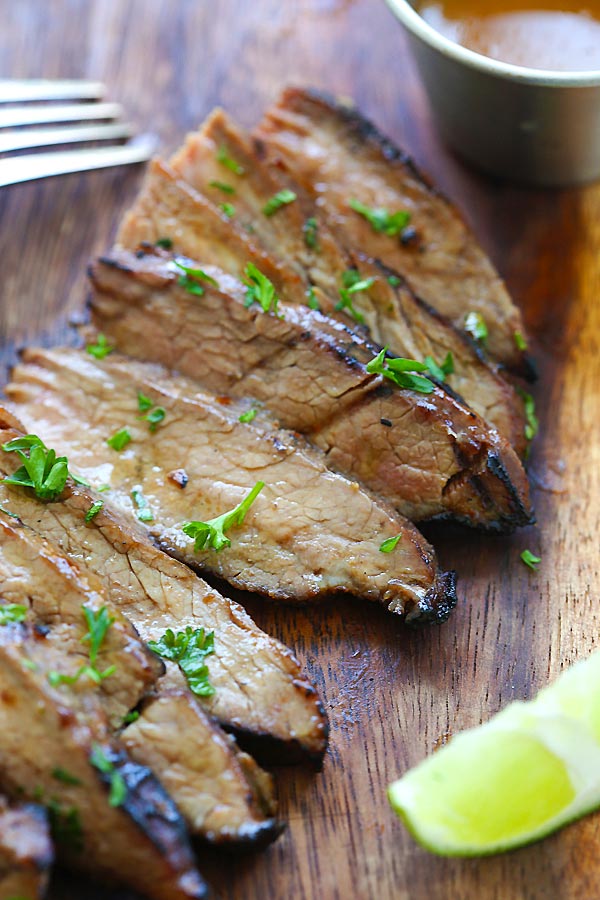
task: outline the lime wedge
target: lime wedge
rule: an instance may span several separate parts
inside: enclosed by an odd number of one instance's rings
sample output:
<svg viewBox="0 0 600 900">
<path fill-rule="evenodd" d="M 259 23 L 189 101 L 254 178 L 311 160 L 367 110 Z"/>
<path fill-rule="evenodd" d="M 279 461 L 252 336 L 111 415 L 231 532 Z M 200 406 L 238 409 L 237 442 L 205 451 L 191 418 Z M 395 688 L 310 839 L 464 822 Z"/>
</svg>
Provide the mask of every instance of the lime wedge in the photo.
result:
<svg viewBox="0 0 600 900">
<path fill-rule="evenodd" d="M 457 735 L 450 743 L 407 773 L 388 789 L 389 802 L 418 842 L 434 853 L 450 856 L 476 856 L 505 851 L 537 840 L 600 806 L 600 656 L 600 651 L 567 670 L 552 684 L 527 703 L 514 702 L 485 724 Z"/>
</svg>

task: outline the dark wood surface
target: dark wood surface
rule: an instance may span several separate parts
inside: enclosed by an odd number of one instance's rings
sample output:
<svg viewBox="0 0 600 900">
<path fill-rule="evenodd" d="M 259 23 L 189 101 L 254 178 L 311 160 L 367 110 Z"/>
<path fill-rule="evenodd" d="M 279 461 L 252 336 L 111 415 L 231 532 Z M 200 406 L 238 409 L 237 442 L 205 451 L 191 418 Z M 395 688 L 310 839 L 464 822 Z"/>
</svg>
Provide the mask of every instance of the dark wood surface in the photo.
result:
<svg viewBox="0 0 600 900">
<path fill-rule="evenodd" d="M 435 747 L 444 735 L 481 722 L 510 700 L 528 697 L 569 662 L 595 648 L 598 633 L 600 416 L 600 187 L 558 192 L 532 192 L 493 182 L 467 170 L 440 145 L 401 32 L 382 0 L 22 0 L 0 3 L 0 77 L 90 77 L 102 79 L 139 125 L 159 133 L 165 154 L 219 102 L 248 126 L 286 83 L 308 83 L 353 97 L 364 111 L 411 152 L 467 214 L 525 312 L 542 374 L 536 392 L 543 425 L 530 460 L 538 525 L 507 539 L 492 538 L 453 528 L 429 529 L 444 564 L 459 570 L 459 604 L 448 624 L 411 634 L 394 619 L 364 602 L 341 600 L 315 610 L 279 609 L 251 599 L 246 603 L 259 624 L 291 644 L 317 681 L 331 720 L 331 747 L 320 775 L 299 766 L 277 772 L 282 814 L 290 824 L 282 838 L 265 852 L 234 859 L 201 852 L 202 868 L 221 897 L 249 900 L 328 900 L 354 898 L 429 900 L 600 897 L 600 818 L 592 816 L 539 845 L 502 857 L 476 861 L 440 860 L 417 848 L 387 808 L 385 786 Z M 0 335 L 7 361 L 21 342 L 64 340 L 68 317 L 83 307 L 86 260 L 108 245 L 117 220 L 139 187 L 139 169 L 82 175 L 0 190 Z M 57 884 L 53 899 L 91 900 L 92 888 Z M 518 559 L 524 546 L 543 555 L 539 573 L 531 573 Z"/>
</svg>

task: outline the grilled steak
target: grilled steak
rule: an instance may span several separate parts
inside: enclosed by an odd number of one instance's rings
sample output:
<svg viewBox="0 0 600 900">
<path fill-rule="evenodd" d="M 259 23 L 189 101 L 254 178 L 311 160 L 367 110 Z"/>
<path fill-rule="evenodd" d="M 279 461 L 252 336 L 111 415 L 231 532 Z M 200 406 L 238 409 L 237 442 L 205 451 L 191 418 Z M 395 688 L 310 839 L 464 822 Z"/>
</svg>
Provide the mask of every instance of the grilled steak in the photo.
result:
<svg viewBox="0 0 600 900">
<path fill-rule="evenodd" d="M 322 455 L 291 435 L 252 423 L 239 422 L 242 405 L 220 403 L 211 395 L 200 393 L 195 384 L 183 378 L 168 378 L 164 370 L 113 355 L 98 363 L 78 350 L 27 351 L 7 390 L 28 425 L 35 422 L 50 444 L 63 450 L 94 485 L 110 479 L 112 501 L 135 515 L 142 496 L 147 505 L 150 531 L 169 552 L 226 578 L 230 583 L 288 601 L 306 600 L 341 590 L 384 603 L 391 611 L 413 618 L 446 616 L 454 600 L 452 579 L 438 573 L 434 553 L 412 525 L 366 491 L 326 468 Z M 193 520 L 205 522 L 237 505 L 259 480 L 266 485 L 235 532 L 231 547 L 223 551 L 194 549 L 194 542 L 181 531 L 184 522 Z M 137 419 L 138 390 L 167 412 L 155 433 Z M 126 424 L 132 436 L 131 444 L 120 454 L 106 445 L 107 438 Z M 165 477 L 168 472 L 184 468 L 188 481 L 184 490 Z M 402 534 L 396 552 L 387 555 L 379 552 L 382 541 Z"/>
<path fill-rule="evenodd" d="M 0 797 L 0 897 L 4 900 L 41 900 L 45 895 L 54 855 L 50 837 L 47 813 L 42 807 L 32 804 L 9 806 L 5 798 Z"/>
<path fill-rule="evenodd" d="M 125 752 L 110 735 L 109 726 L 94 691 L 74 690 L 69 686 L 51 687 L 47 675 L 58 667 L 61 652 L 38 631 L 23 625 L 8 625 L 0 628 L 0 779 L 4 791 L 10 796 L 31 800 L 34 794 L 51 810 L 53 833 L 59 857 L 74 867 L 124 883 L 154 900 L 180 900 L 207 896 L 207 889 L 195 868 L 182 819 L 168 795 L 149 770 L 130 761 Z"/>
<path fill-rule="evenodd" d="M 372 287 L 353 295 L 353 317 L 358 321 L 364 320 L 374 341 L 382 346 L 388 344 L 395 355 L 422 360 L 428 356 L 442 360 L 451 351 L 456 370 L 447 377 L 447 383 L 483 418 L 495 427 L 522 454 L 526 448 L 524 402 L 515 389 L 501 375 L 494 364 L 486 362 L 471 341 L 441 316 L 417 298 L 402 280 L 356 253 L 350 254 L 339 245 L 315 205 L 295 183 L 282 179 L 273 167 L 268 167 L 258 158 L 248 138 L 222 110 L 217 109 L 208 118 L 198 133 L 189 135 L 183 147 L 170 161 L 172 168 L 193 188 L 217 203 L 224 187 L 236 192 L 230 198 L 235 204 L 235 218 L 251 230 L 253 238 L 278 265 L 296 269 L 305 282 L 306 289 L 316 285 L 311 301 L 329 315 L 337 315 L 341 289 L 349 272 L 358 271 L 360 279 L 372 279 Z M 178 230 L 175 250 L 184 254 L 194 255 L 195 237 L 190 236 L 194 199 L 186 197 L 186 227 Z M 233 175 L 224 183 L 219 151 L 223 150 L 243 168 L 242 176 Z M 140 230 L 136 235 L 131 218 L 127 237 L 132 250 L 148 235 L 144 217 L 139 217 Z M 269 215 L 264 212 L 282 192 L 291 189 L 296 198 Z M 196 206 L 199 219 L 206 223 L 205 204 Z M 206 254 L 206 262 L 219 262 Z M 283 296 L 288 297 L 283 285 Z"/>
<path fill-rule="evenodd" d="M 357 247 L 405 276 L 416 293 L 463 329 L 468 312 L 481 314 L 489 328 L 489 350 L 498 360 L 518 373 L 527 373 L 527 362 L 514 337 L 524 333 L 522 318 L 489 260 L 454 207 L 430 186 L 409 158 L 354 109 L 337 103 L 325 95 L 313 91 L 287 89 L 278 104 L 269 110 L 257 131 L 258 140 L 272 160 L 284 165 L 304 188 L 312 192 L 340 239 Z M 371 209 L 410 212 L 411 232 L 405 232 L 403 240 L 374 229 L 365 218 L 352 209 L 348 202 L 355 200 Z"/>
<path fill-rule="evenodd" d="M 246 307 L 246 292 L 238 281 L 214 268 L 204 267 L 219 284 L 219 290 L 207 281 L 201 300 L 180 286 L 168 263 L 150 255 L 143 257 L 117 250 L 110 259 L 98 262 L 91 271 L 95 292 L 91 305 L 96 323 L 121 350 L 139 358 L 150 358 L 197 378 L 212 391 L 253 397 L 265 403 L 285 427 L 304 433 L 326 453 L 327 464 L 385 496 L 404 514 L 414 520 L 447 516 L 484 528 L 507 532 L 530 520 L 527 478 L 513 449 L 478 417 L 440 387 L 425 395 L 398 387 L 380 375 L 369 375 L 365 366 L 380 350 L 358 334 L 315 310 L 279 303 L 278 315 L 264 314 L 256 304 Z"/>
<path fill-rule="evenodd" d="M 172 795 L 193 833 L 215 842 L 274 838 L 280 830 L 273 818 L 272 785 L 268 784 L 265 803 L 239 761 L 235 745 L 214 723 L 206 711 L 200 709 L 180 677 L 180 692 L 172 694 L 171 723 L 190 706 L 185 736 L 170 728 L 168 758 L 163 755 L 164 736 L 152 725 L 154 704 L 144 705 L 134 726 L 138 736 L 132 758 L 141 764 L 149 766 Z M 46 641 L 61 650 L 56 669 L 61 675 L 73 677 L 80 667 L 88 662 L 89 644 L 84 640 L 88 630 L 82 607 L 97 611 L 107 604 L 95 577 L 67 559 L 44 538 L 0 512 L 0 596 L 7 602 L 31 606 L 31 620 L 48 628 Z M 114 666 L 114 672 L 98 685 L 102 707 L 109 715 L 113 729 L 121 727 L 125 716 L 140 700 L 165 669 L 159 658 L 149 651 L 120 612 L 110 609 L 113 621 L 102 644 L 97 665 L 102 672 Z M 211 748 L 210 761 L 205 753 L 194 760 L 187 744 Z M 12 489 L 13 495 L 23 490 Z M 169 689 L 165 683 L 165 696 Z"/>
<path fill-rule="evenodd" d="M 43 505 L 26 491 L 0 485 L 0 504 L 31 528 L 46 536 L 66 554 L 97 576 L 107 599 L 131 619 L 145 640 L 159 640 L 168 628 L 176 625 L 181 630 L 202 628 L 216 635 L 215 653 L 210 657 L 210 679 L 216 694 L 202 699 L 203 707 L 228 728 L 253 738 L 256 744 L 262 737 L 276 742 L 277 758 L 297 756 L 299 751 L 319 759 L 327 744 L 327 723 L 315 690 L 288 649 L 259 629 L 240 606 L 212 589 L 186 566 L 158 550 L 148 538 L 141 525 L 133 522 L 115 509 L 105 495 L 105 508 L 89 523 L 84 519 L 95 499 L 84 487 L 68 485 L 59 501 Z M 0 445 L 17 436 L 23 431 L 17 420 L 6 421 L 6 411 L 0 409 L 0 423 L 7 426 L 0 433 Z M 167 662 L 167 685 L 178 688 L 184 683 L 177 666 Z M 0 454 L 0 472 L 10 474 L 15 463 L 9 453 Z"/>
</svg>

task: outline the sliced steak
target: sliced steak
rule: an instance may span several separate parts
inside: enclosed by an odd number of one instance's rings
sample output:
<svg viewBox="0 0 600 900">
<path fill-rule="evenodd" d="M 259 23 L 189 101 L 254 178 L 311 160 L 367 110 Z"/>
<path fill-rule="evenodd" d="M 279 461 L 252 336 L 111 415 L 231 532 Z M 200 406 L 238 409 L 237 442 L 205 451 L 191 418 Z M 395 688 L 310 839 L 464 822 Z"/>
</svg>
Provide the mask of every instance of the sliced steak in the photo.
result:
<svg viewBox="0 0 600 900">
<path fill-rule="evenodd" d="M 151 255 L 143 257 L 117 250 L 112 257 L 94 264 L 92 310 L 96 324 L 121 350 L 139 358 L 150 358 L 198 379 L 212 391 L 254 397 L 267 405 L 284 426 L 304 433 L 326 453 L 327 464 L 385 496 L 403 514 L 414 520 L 448 516 L 478 527 L 506 532 L 531 520 L 527 478 L 514 450 L 491 428 L 440 386 L 427 395 L 398 387 L 380 375 L 369 375 L 365 366 L 380 350 L 358 333 L 309 308 L 279 303 L 279 315 L 266 314 L 255 304 L 247 308 L 245 287 L 216 268 L 204 267 L 219 284 L 219 290 L 207 282 L 201 299 L 181 287 L 168 262 Z"/>
<path fill-rule="evenodd" d="M 171 728 L 169 758 L 162 756 L 163 739 L 156 729 L 143 730 L 146 720 L 152 720 L 152 704 L 143 705 L 135 726 L 146 738 L 137 741 L 132 758 L 143 765 L 149 766 L 172 795 L 192 832 L 204 839 L 216 842 L 259 839 L 275 838 L 281 829 L 274 819 L 274 802 L 263 802 L 239 761 L 235 743 L 216 726 L 207 712 L 199 707 L 181 677 L 179 694 L 173 693 L 173 720 L 190 706 L 185 736 Z M 56 672 L 71 678 L 89 661 L 89 644 L 84 640 L 88 629 L 82 608 L 98 611 L 107 604 L 95 577 L 85 572 L 84 565 L 69 560 L 45 539 L 0 511 L 0 595 L 4 601 L 30 607 L 30 619 L 47 630 L 46 640 L 59 650 Z M 98 685 L 99 699 L 114 729 L 122 727 L 125 715 L 137 705 L 164 670 L 161 660 L 142 643 L 131 625 L 118 610 L 109 605 L 111 624 L 102 643 L 96 666 L 102 673 L 114 667 L 114 672 Z M 211 757 L 199 756 L 194 762 L 188 744 L 212 748 Z M 91 684 L 85 673 L 72 690 L 88 690 Z M 155 688 L 170 697 L 168 685 L 158 683 Z M 12 488 L 12 495 L 21 492 L 21 488 Z"/>
<path fill-rule="evenodd" d="M 37 799 L 50 809 L 56 846 L 60 859 L 72 866 L 127 885 L 153 900 L 178 900 L 205 897 L 209 894 L 196 870 L 183 822 L 174 804 L 149 770 L 132 762 L 117 741 L 111 737 L 108 723 L 94 691 L 74 690 L 68 685 L 53 689 L 48 682 L 48 674 L 57 668 L 60 653 L 40 632 L 21 624 L 0 627 L 0 780 L 3 790 L 14 799 Z M 99 769 L 91 759 L 101 760 Z M 108 800 L 113 789 L 113 806 Z"/>
<path fill-rule="evenodd" d="M 468 312 L 480 313 L 489 327 L 489 351 L 501 362 L 518 373 L 528 373 L 527 360 L 517 344 L 516 333 L 525 334 L 520 312 L 511 300 L 502 281 L 457 210 L 429 184 L 410 159 L 355 110 L 315 91 L 288 88 L 276 105 L 269 110 L 256 133 L 260 144 L 271 160 L 283 165 L 304 188 L 311 191 L 340 239 L 356 247 L 405 276 L 417 294 L 463 329 Z M 411 233 L 406 232 L 403 240 L 376 230 L 348 204 L 353 199 L 370 208 L 410 212 Z"/>
<path fill-rule="evenodd" d="M 96 499 L 83 487 L 68 487 L 60 502 L 43 505 L 25 493 L 0 485 L 0 503 L 27 524 L 50 537 L 56 545 L 99 578 L 107 599 L 133 620 L 145 640 L 159 640 L 168 628 L 201 628 L 215 633 L 215 652 L 209 661 L 210 679 L 216 694 L 202 699 L 202 706 L 225 726 L 258 746 L 273 743 L 272 754 L 280 762 L 306 754 L 319 760 L 327 746 L 327 723 L 318 696 L 290 651 L 279 642 L 262 632 L 240 606 L 211 588 L 187 567 L 157 549 L 142 529 L 113 507 L 105 495 L 104 509 L 88 525 L 84 517 Z M 179 687 L 184 683 L 178 666 L 167 662 L 166 686 Z M 4 431 L 0 436 L 4 441 L 15 434 Z"/>
<path fill-rule="evenodd" d="M 237 586 L 288 601 L 306 601 L 340 590 L 383 603 L 393 612 L 412 618 L 446 616 L 454 601 L 453 581 L 438 572 L 434 552 L 412 525 L 368 492 L 326 468 L 322 455 L 291 434 L 262 427 L 258 416 L 251 424 L 238 421 L 244 406 L 220 402 L 183 377 L 169 378 L 164 370 L 112 354 L 100 363 L 78 350 L 27 351 L 7 390 L 28 426 L 37 426 L 49 444 L 62 450 L 93 485 L 109 481 L 113 501 L 135 516 L 141 495 L 147 505 L 148 530 L 170 553 L 221 576 Z M 182 524 L 191 520 L 204 522 L 235 507 L 260 480 L 265 485 L 226 549 L 195 551 L 194 542 L 182 532 Z M 138 418 L 138 391 L 167 412 L 162 423 L 154 433 Z M 125 424 L 133 441 L 119 454 L 105 441 Z M 166 477 L 170 471 L 184 468 L 188 482 L 183 490 Z M 382 541 L 403 535 L 394 553 L 380 553 Z"/>
<path fill-rule="evenodd" d="M 471 340 L 413 294 L 404 281 L 366 259 L 363 254 L 346 252 L 336 240 L 315 205 L 298 185 L 283 178 L 257 156 L 249 139 L 222 110 L 217 109 L 208 118 L 198 133 L 189 134 L 183 147 L 170 161 L 171 168 L 199 193 L 205 193 L 215 204 L 223 195 L 223 186 L 234 192 L 230 197 L 237 221 L 243 222 L 271 259 L 296 271 L 305 281 L 307 287 L 316 286 L 311 302 L 329 315 L 336 315 L 341 289 L 349 270 L 358 270 L 360 279 L 372 279 L 372 287 L 353 295 L 354 321 L 364 320 L 374 341 L 382 346 L 388 344 L 395 355 L 422 360 L 429 356 L 441 361 L 452 352 L 455 371 L 447 377 L 447 383 L 483 418 L 491 424 L 522 454 L 526 450 L 524 402 L 514 387 L 503 378 L 494 364 L 486 361 Z M 193 256 L 196 242 L 191 227 L 194 220 L 194 198 L 186 197 L 185 227 L 177 230 L 176 251 Z M 222 149 L 243 168 L 243 174 L 223 181 L 223 168 L 219 160 Z M 282 192 L 291 189 L 296 198 L 267 216 L 263 210 Z M 136 234 L 132 226 L 127 234 L 130 249 L 135 249 L 148 233 L 140 216 L 140 231 Z M 206 219 L 206 204 L 197 204 L 196 209 L 200 231 Z M 207 255 L 202 259 L 219 264 L 219 260 Z"/>
<path fill-rule="evenodd" d="M 0 797 L 0 898 L 7 900 L 42 900 L 46 893 L 50 871 L 55 857 L 51 841 L 47 813 L 42 807 L 34 804 L 22 804 L 10 806 L 4 797 Z"/>
</svg>

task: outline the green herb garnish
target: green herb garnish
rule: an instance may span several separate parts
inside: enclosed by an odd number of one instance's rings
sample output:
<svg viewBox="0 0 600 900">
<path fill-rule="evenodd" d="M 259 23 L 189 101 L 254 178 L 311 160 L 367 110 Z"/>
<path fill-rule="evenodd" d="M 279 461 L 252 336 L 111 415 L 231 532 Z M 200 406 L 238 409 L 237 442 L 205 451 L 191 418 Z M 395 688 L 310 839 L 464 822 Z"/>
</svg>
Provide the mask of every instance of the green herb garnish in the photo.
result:
<svg viewBox="0 0 600 900">
<path fill-rule="evenodd" d="M 271 197 L 264 206 L 262 211 L 265 216 L 270 217 L 281 208 L 293 202 L 297 199 L 297 194 L 289 189 L 283 189 Z"/>
<path fill-rule="evenodd" d="M 215 180 L 209 182 L 209 186 L 217 189 L 226 194 L 231 195 L 235 194 L 235 188 L 227 183 Z"/>
<path fill-rule="evenodd" d="M 103 774 L 110 776 L 110 782 L 109 805 L 112 807 L 118 807 L 122 805 L 126 798 L 128 793 L 126 784 L 122 775 L 115 767 L 114 763 L 107 757 L 102 747 L 98 744 L 94 744 L 89 759 L 90 763 L 99 771 Z"/>
<path fill-rule="evenodd" d="M 155 246 L 167 250 L 171 250 L 173 246 L 173 242 L 171 238 L 167 237 L 164 237 L 159 239 L 155 242 Z"/>
<path fill-rule="evenodd" d="M 379 233 L 383 233 L 389 236 L 398 236 L 408 224 L 411 217 L 409 211 L 399 211 L 394 213 L 390 213 L 384 208 L 370 208 L 357 199 L 351 199 L 348 204 L 352 209 L 367 220 L 375 232 Z"/>
<path fill-rule="evenodd" d="M 536 572 L 538 564 L 541 562 L 541 557 L 535 556 L 530 550 L 526 549 L 519 555 L 524 564 Z"/>
<path fill-rule="evenodd" d="M 122 725 L 125 726 L 133 723 L 139 719 L 140 715 L 139 711 L 133 710 L 125 715 L 122 721 Z"/>
<path fill-rule="evenodd" d="M 154 405 L 153 401 L 148 397 L 141 392 L 138 392 L 137 398 L 138 400 L 138 408 L 141 413 L 146 412 L 151 409 Z"/>
<path fill-rule="evenodd" d="M 97 492 L 105 492 L 110 490 L 112 485 L 108 484 L 100 484 L 96 489 Z"/>
<path fill-rule="evenodd" d="M 226 148 L 222 144 L 217 151 L 217 161 L 222 165 L 237 175 L 243 175 L 245 170 L 242 166 L 228 155 Z"/>
<path fill-rule="evenodd" d="M 279 299 L 276 294 L 274 284 L 252 263 L 248 263 L 245 270 L 245 274 L 248 280 L 243 282 L 246 286 L 246 299 L 244 305 L 249 308 L 256 301 L 265 313 L 272 313 L 278 316 L 278 307 Z"/>
<path fill-rule="evenodd" d="M 125 426 L 113 434 L 106 442 L 113 450 L 120 452 L 132 441 L 131 435 L 128 429 Z"/>
<path fill-rule="evenodd" d="M 466 314 L 464 328 L 474 339 L 485 345 L 489 334 L 487 326 L 482 316 L 478 312 L 472 311 Z"/>
<path fill-rule="evenodd" d="M 535 437 L 539 429 L 539 421 L 537 417 L 534 398 L 528 393 L 518 386 L 516 389 L 523 401 L 526 419 L 526 423 L 524 429 L 524 433 L 527 440 L 530 441 Z"/>
<path fill-rule="evenodd" d="M 148 503 L 141 490 L 134 488 L 131 492 L 132 499 L 137 508 L 136 515 L 138 519 L 143 522 L 153 522 L 153 515 Z"/>
<path fill-rule="evenodd" d="M 154 433 L 157 429 L 159 424 L 163 421 L 166 415 L 166 410 L 162 407 L 156 407 L 140 418 L 148 422 L 150 432 Z"/>
<path fill-rule="evenodd" d="M 383 541 L 379 548 L 380 552 L 387 553 L 391 553 L 396 547 L 402 538 L 402 533 L 387 539 Z"/>
<path fill-rule="evenodd" d="M 206 657 L 214 653 L 214 632 L 206 633 L 203 627 L 195 630 L 188 626 L 185 631 L 176 634 L 169 628 L 158 642 L 149 641 L 148 645 L 152 650 L 163 658 L 177 663 L 185 676 L 191 691 L 198 696 L 207 697 L 214 695 L 215 689 L 209 679 L 209 671 L 205 661 Z"/>
<path fill-rule="evenodd" d="M 317 299 L 315 293 L 314 287 L 311 285 L 307 291 L 307 304 L 309 308 L 315 310 L 319 311 L 320 307 Z"/>
<path fill-rule="evenodd" d="M 434 384 L 427 378 L 411 373 L 427 371 L 426 364 L 414 360 L 402 358 L 386 358 L 387 346 L 378 355 L 367 364 L 366 369 L 369 374 L 380 374 L 400 387 L 421 393 L 428 394 L 433 392 L 435 388 Z"/>
<path fill-rule="evenodd" d="M 364 324 L 365 320 L 363 315 L 354 308 L 353 303 L 353 295 L 370 289 L 375 281 L 374 278 L 361 279 L 360 275 L 356 269 L 348 269 L 342 275 L 342 279 L 343 287 L 339 290 L 340 299 L 336 305 L 335 309 L 339 311 L 344 310 L 350 314 L 358 324 Z"/>
<path fill-rule="evenodd" d="M 435 378 L 441 382 L 445 381 L 446 377 L 454 372 L 454 362 L 452 353 L 448 352 L 443 362 L 439 366 L 431 356 L 426 356 L 424 362 L 430 374 Z"/>
<path fill-rule="evenodd" d="M 310 249 L 314 250 L 318 250 L 318 224 L 316 218 L 310 217 L 303 223 L 303 233 L 305 245 Z"/>
<path fill-rule="evenodd" d="M 205 282 L 218 288 L 219 286 L 217 281 L 200 268 L 189 266 L 183 263 L 180 258 L 176 258 L 171 261 L 183 274 L 179 275 L 177 283 L 188 292 L 196 296 L 202 296 L 205 292 L 205 288 L 200 282 Z"/>
<path fill-rule="evenodd" d="M 82 784 L 81 780 L 74 776 L 66 770 L 60 767 L 57 767 L 52 770 L 52 777 L 58 781 L 68 785 L 77 786 Z"/>
<path fill-rule="evenodd" d="M 528 345 L 526 340 L 523 335 L 520 331 L 514 331 L 514 339 L 517 349 L 523 352 L 527 350 Z"/>
<path fill-rule="evenodd" d="M 399 276 L 395 275 L 389 275 L 387 278 L 389 284 L 393 287 L 397 287 L 401 285 L 402 284 L 402 280 Z"/>
<path fill-rule="evenodd" d="M 2 505 L 0 505 L 0 512 L 1 512 L 10 517 L 15 519 L 19 519 L 19 515 L 9 510 Z"/>
<path fill-rule="evenodd" d="M 81 852 L 83 848 L 83 831 L 78 810 L 74 807 L 64 809 L 61 804 L 56 798 L 52 798 L 47 805 L 52 837 L 56 843 L 69 847 L 77 852 Z"/>
<path fill-rule="evenodd" d="M 96 500 L 88 510 L 85 515 L 85 522 L 88 523 L 92 521 L 96 516 L 100 512 L 104 505 L 104 501 L 100 500 Z"/>
<path fill-rule="evenodd" d="M 3 605 L 0 605 L 0 626 L 4 626 L 10 623 L 19 623 L 24 621 L 28 611 L 26 605 L 16 604 L 7 604 Z"/>
<path fill-rule="evenodd" d="M 182 527 L 183 532 L 195 541 L 194 546 L 194 551 L 199 552 L 205 548 L 219 550 L 232 545 L 230 540 L 224 532 L 235 526 L 242 524 L 250 507 L 264 486 L 264 482 L 258 481 L 243 501 L 230 511 L 206 522 L 193 521 L 185 523 Z"/>
<path fill-rule="evenodd" d="M 77 682 L 84 674 L 98 685 L 116 671 L 116 666 L 110 666 L 102 672 L 97 667 L 98 656 L 102 645 L 111 626 L 115 622 L 115 618 L 109 615 L 106 607 L 102 607 L 96 612 L 84 605 L 82 609 L 89 630 L 82 639 L 82 643 L 89 643 L 89 664 L 83 664 L 75 674 L 71 676 L 65 675 L 53 670 L 48 673 L 47 678 L 51 686 L 56 687 L 63 684 L 71 685 Z"/>
<path fill-rule="evenodd" d="M 226 217 L 230 219 L 234 217 L 236 212 L 235 208 L 233 204 L 226 202 L 222 202 L 224 203 L 219 204 L 219 207 Z"/>
<path fill-rule="evenodd" d="M 114 347 L 109 345 L 104 334 L 99 333 L 95 345 L 94 343 L 86 345 L 86 352 L 99 360 L 103 359 L 115 349 Z"/>
<path fill-rule="evenodd" d="M 248 410 L 240 415 L 238 420 L 242 423 L 248 423 L 252 422 L 258 413 L 258 408 L 253 407 Z"/>
<path fill-rule="evenodd" d="M 2 445 L 2 449 L 7 452 L 16 452 L 22 462 L 22 466 L 11 476 L 4 478 L 1 483 L 15 485 L 32 488 L 38 498 L 47 501 L 54 501 L 63 491 L 69 474 L 67 457 L 57 457 L 55 451 L 47 448 L 37 435 L 27 435 L 20 438 L 16 438 Z"/>
</svg>

